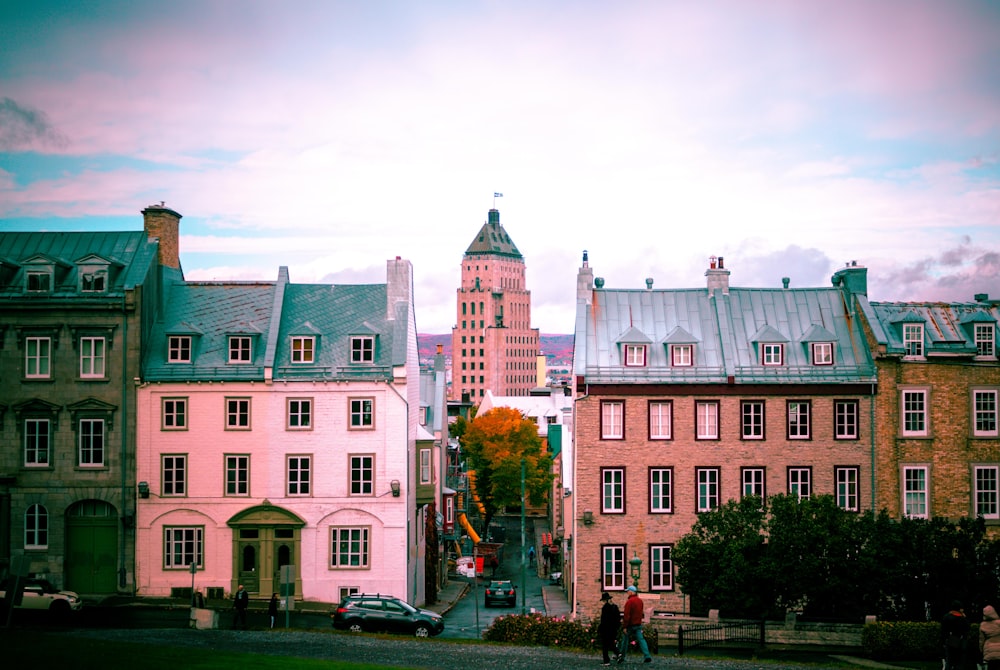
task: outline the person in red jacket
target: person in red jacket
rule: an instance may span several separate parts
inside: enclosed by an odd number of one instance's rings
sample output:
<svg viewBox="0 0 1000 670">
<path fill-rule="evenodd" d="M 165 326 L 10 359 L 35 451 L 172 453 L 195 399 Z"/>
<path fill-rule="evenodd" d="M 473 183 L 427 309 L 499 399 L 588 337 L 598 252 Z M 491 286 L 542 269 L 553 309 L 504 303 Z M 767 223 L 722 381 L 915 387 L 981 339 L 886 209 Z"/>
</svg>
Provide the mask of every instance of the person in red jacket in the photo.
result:
<svg viewBox="0 0 1000 670">
<path fill-rule="evenodd" d="M 617 660 L 619 664 L 623 663 L 628 644 L 631 640 L 635 640 L 644 657 L 644 663 L 651 663 L 652 659 L 642 632 L 642 624 L 644 616 L 644 604 L 638 595 L 636 586 L 631 585 L 627 587 L 628 598 L 625 604 L 622 624 L 625 630 L 621 643 Z"/>
</svg>

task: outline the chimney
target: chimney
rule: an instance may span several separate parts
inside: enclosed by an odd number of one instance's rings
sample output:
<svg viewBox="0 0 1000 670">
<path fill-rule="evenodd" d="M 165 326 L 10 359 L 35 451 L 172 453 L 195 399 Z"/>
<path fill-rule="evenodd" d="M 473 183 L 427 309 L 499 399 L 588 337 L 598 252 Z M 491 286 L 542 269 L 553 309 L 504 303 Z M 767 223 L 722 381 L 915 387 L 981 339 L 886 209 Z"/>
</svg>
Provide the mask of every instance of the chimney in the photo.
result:
<svg viewBox="0 0 1000 670">
<path fill-rule="evenodd" d="M 782 281 L 783 289 L 788 289 L 790 284 L 790 278 L 788 277 L 782 277 Z"/>
<path fill-rule="evenodd" d="M 721 289 L 723 295 L 728 295 L 729 291 L 729 278 L 730 272 L 724 268 L 724 261 L 723 257 L 710 256 L 710 266 L 705 275 L 707 278 L 707 286 L 710 296 L 716 291 Z"/>
<path fill-rule="evenodd" d="M 867 269 L 863 266 L 859 266 L 856 261 L 850 261 L 845 267 L 835 272 L 831 279 L 833 286 L 841 288 L 847 292 L 852 294 L 867 295 Z"/>
<path fill-rule="evenodd" d="M 393 260 L 387 261 L 387 319 L 395 320 L 397 307 L 400 303 L 411 304 L 412 264 L 398 256 Z"/>
<path fill-rule="evenodd" d="M 645 280 L 647 290 L 651 290 L 653 286 L 654 280 L 652 277 L 647 277 Z"/>
<path fill-rule="evenodd" d="M 174 210 L 165 207 L 162 200 L 158 205 L 152 205 L 141 211 L 144 218 L 144 229 L 149 240 L 158 239 L 159 243 L 158 260 L 160 265 L 176 269 L 180 269 L 179 254 L 179 222 L 182 216 Z"/>
<path fill-rule="evenodd" d="M 594 280 L 593 269 L 589 267 L 588 252 L 584 249 L 583 254 L 582 265 L 578 272 L 577 285 L 577 303 L 582 302 L 589 305 L 592 301 L 592 292 L 594 285 Z"/>
</svg>

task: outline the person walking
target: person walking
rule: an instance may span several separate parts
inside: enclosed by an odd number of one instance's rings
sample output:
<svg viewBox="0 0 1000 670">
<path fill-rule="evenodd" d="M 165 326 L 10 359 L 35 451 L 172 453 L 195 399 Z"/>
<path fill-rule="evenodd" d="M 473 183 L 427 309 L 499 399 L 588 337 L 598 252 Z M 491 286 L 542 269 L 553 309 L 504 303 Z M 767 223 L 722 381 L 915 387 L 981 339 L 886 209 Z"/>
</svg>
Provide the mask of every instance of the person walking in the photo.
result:
<svg viewBox="0 0 1000 670">
<path fill-rule="evenodd" d="M 983 620 L 979 627 L 979 647 L 982 659 L 986 666 L 987 670 L 1000 670 L 1000 617 L 993 606 L 988 605 L 983 608 Z"/>
<path fill-rule="evenodd" d="M 278 612 L 278 608 L 279 602 L 277 593 L 273 593 L 268 606 L 268 611 L 270 622 L 270 628 L 274 629 Z"/>
<path fill-rule="evenodd" d="M 944 653 L 944 670 L 965 670 L 967 638 L 970 628 L 970 624 L 960 601 L 952 601 L 951 608 L 942 619 L 941 626 L 942 641 Z"/>
<path fill-rule="evenodd" d="M 616 643 L 621 624 L 621 613 L 617 605 L 613 602 L 612 597 L 608 592 L 603 592 L 601 597 L 602 603 L 601 614 L 598 631 L 602 647 L 602 665 L 607 666 L 611 664 L 610 652 L 616 651 Z"/>
<path fill-rule="evenodd" d="M 234 597 L 234 615 L 233 628 L 236 629 L 238 624 L 242 629 L 247 629 L 247 611 L 249 599 L 249 594 L 241 583 Z"/>
<path fill-rule="evenodd" d="M 652 659 L 642 632 L 642 625 L 644 617 L 644 605 L 638 594 L 636 585 L 629 585 L 626 590 L 629 595 L 624 608 L 623 623 L 625 633 L 622 638 L 617 661 L 620 664 L 624 662 L 627 649 L 631 640 L 635 640 L 644 658 L 644 663 L 651 663 Z"/>
</svg>

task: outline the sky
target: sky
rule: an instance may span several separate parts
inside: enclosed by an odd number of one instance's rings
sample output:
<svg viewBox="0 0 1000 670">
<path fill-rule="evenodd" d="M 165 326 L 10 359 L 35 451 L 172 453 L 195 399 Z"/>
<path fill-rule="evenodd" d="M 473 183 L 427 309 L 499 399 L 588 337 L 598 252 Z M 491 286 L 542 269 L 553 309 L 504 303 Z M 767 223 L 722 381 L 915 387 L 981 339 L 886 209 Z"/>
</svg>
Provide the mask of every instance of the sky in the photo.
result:
<svg viewBox="0 0 1000 670">
<path fill-rule="evenodd" d="M 400 256 L 413 262 L 418 332 L 447 333 L 455 323 L 462 256 L 493 208 L 526 261 L 533 325 L 545 333 L 573 333 L 576 277 L 584 251 L 607 288 L 682 288 L 703 287 L 710 256 L 724 256 L 733 287 L 827 286 L 834 271 L 854 260 L 868 269 L 868 297 L 874 301 L 971 301 L 976 293 L 1000 299 L 1000 2 L 907 0 L 525 1 L 215 1 L 0 0 L 0 230 L 142 230 L 141 209 L 160 201 L 181 214 L 181 265 L 188 280 L 274 280 L 284 265 L 295 283 L 385 283 L 386 260 Z"/>
</svg>

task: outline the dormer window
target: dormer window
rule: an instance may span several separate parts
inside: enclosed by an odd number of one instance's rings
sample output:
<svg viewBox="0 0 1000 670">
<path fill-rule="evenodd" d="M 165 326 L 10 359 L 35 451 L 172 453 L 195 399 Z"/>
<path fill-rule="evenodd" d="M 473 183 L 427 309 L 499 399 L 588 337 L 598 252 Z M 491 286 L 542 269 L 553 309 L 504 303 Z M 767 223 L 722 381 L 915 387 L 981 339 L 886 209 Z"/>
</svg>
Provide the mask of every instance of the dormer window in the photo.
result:
<svg viewBox="0 0 1000 670">
<path fill-rule="evenodd" d="M 191 363 L 192 341 L 191 336 L 185 335 L 172 335 L 168 337 L 168 346 L 167 359 L 168 363 Z"/>
<path fill-rule="evenodd" d="M 812 364 L 818 366 L 829 365 L 833 365 L 833 342 L 815 342 L 811 344 L 812 354 Z"/>
<path fill-rule="evenodd" d="M 670 353 L 671 365 L 675 367 L 688 367 L 693 365 L 693 351 L 694 345 L 690 344 L 675 344 L 670 346 Z"/>
<path fill-rule="evenodd" d="M 924 323 L 902 323 L 902 337 L 905 356 L 910 357 L 924 357 Z"/>
<path fill-rule="evenodd" d="M 374 336 L 352 336 L 350 342 L 351 349 L 350 354 L 350 360 L 352 364 L 372 364 L 374 361 Z"/>
<path fill-rule="evenodd" d="M 639 344 L 625 344 L 625 365 L 628 367 L 643 367 L 646 363 L 646 346 Z"/>
<path fill-rule="evenodd" d="M 995 325 L 992 323 L 975 323 L 974 334 L 977 356 L 984 357 L 994 357 L 996 352 L 995 341 Z"/>
<path fill-rule="evenodd" d="M 247 364 L 252 362 L 252 337 L 242 335 L 238 336 L 229 336 L 229 355 L 228 362 L 238 364 Z"/>
<path fill-rule="evenodd" d="M 310 364 L 314 362 L 315 344 L 315 337 L 310 337 L 296 336 L 291 338 L 291 362 L 294 364 Z"/>
<path fill-rule="evenodd" d="M 26 289 L 28 292 L 47 293 L 51 291 L 52 281 L 52 277 L 51 272 L 43 271 L 29 271 L 26 275 Z"/>
<path fill-rule="evenodd" d="M 783 353 L 784 347 L 782 343 L 761 343 L 761 363 L 765 366 L 779 366 L 783 365 Z"/>
<path fill-rule="evenodd" d="M 80 285 L 81 292 L 105 292 L 107 284 L 107 276 L 106 272 L 85 272 L 81 274 Z"/>
</svg>

